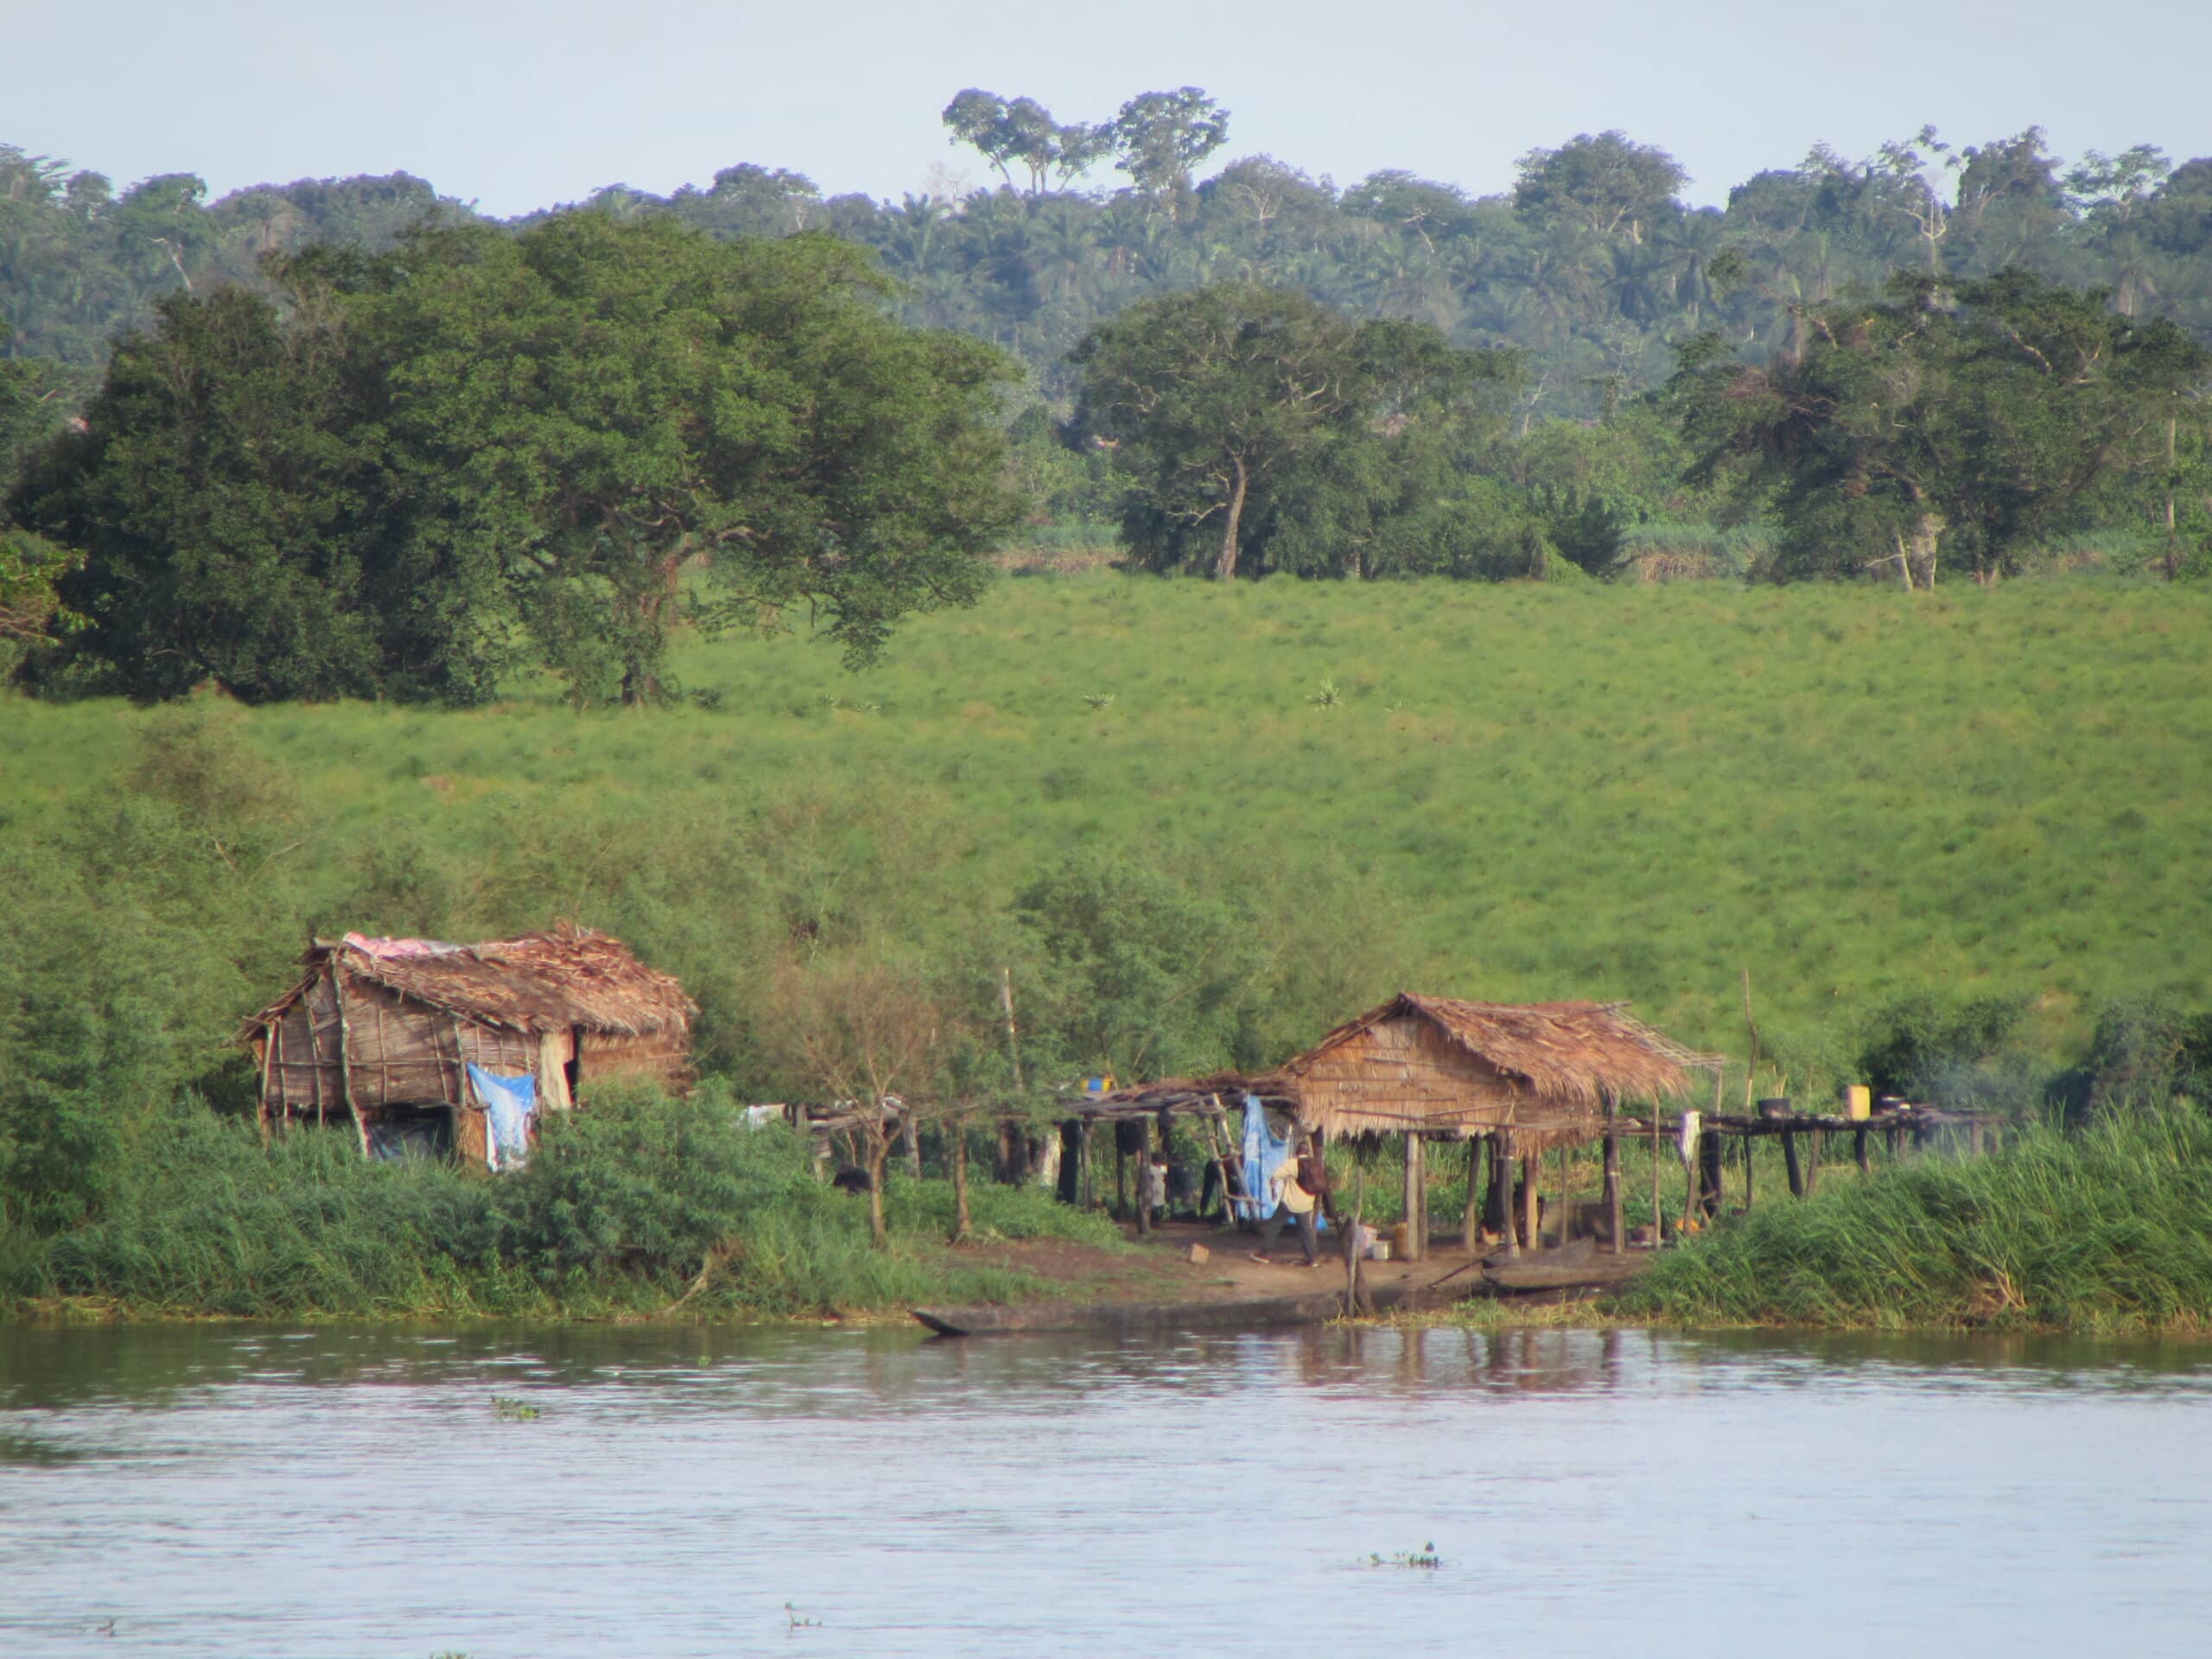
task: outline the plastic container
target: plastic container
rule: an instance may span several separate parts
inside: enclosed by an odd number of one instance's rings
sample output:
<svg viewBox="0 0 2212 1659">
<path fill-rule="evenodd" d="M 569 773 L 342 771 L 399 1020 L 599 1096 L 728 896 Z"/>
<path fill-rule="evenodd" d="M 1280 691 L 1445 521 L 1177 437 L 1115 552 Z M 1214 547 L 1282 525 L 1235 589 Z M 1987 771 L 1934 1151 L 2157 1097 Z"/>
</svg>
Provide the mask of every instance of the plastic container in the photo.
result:
<svg viewBox="0 0 2212 1659">
<path fill-rule="evenodd" d="M 1389 1240 L 1378 1238 L 1369 1248 L 1369 1259 L 1378 1262 L 1389 1262 L 1392 1256 L 1392 1245 Z"/>
<path fill-rule="evenodd" d="M 1409 1229 L 1407 1222 L 1402 1221 L 1393 1225 L 1390 1233 L 1389 1242 L 1396 1253 L 1402 1256 L 1407 1253 L 1409 1243 Z"/>
<path fill-rule="evenodd" d="M 1845 1116 L 1851 1120 L 1866 1120 L 1871 1116 L 1871 1089 L 1866 1085 L 1846 1085 L 1842 1091 Z"/>
</svg>

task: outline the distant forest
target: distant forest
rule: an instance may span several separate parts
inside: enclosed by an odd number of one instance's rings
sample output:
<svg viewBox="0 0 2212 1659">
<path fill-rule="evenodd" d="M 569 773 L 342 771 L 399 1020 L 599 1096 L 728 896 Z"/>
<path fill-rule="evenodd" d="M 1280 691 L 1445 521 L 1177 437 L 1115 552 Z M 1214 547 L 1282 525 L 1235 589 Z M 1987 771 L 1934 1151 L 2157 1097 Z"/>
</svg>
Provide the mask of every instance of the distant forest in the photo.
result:
<svg viewBox="0 0 2212 1659">
<path fill-rule="evenodd" d="M 1955 148 L 1928 129 L 1856 159 L 1825 148 L 1735 185 L 1723 210 L 1683 205 L 1684 169 L 1663 149 L 1616 132 L 1577 136 L 1522 156 L 1510 192 L 1478 199 L 1451 184 L 1387 170 L 1344 187 L 1266 155 L 1241 157 L 1193 181 L 1226 145 L 1230 118 L 1198 88 L 1134 98 L 1111 121 L 1063 124 L 1033 99 L 964 91 L 944 111 L 950 137 L 991 188 L 880 202 L 858 194 L 826 197 L 803 173 L 742 162 L 665 197 L 612 184 L 575 206 L 624 219 L 666 214 L 723 238 L 822 232 L 870 247 L 903 288 L 897 302 L 906 321 L 965 331 L 1018 354 L 1046 400 L 1065 406 L 1076 387 L 1069 353 L 1100 322 L 1145 297 L 1225 282 L 1296 288 L 1354 316 L 1433 323 L 1455 345 L 1519 353 L 1514 423 L 1593 416 L 1669 378 L 1680 343 L 1715 330 L 1751 361 L 1788 344 L 1809 309 L 1852 290 L 1876 291 L 1898 269 L 1972 279 L 2013 264 L 2072 286 L 2103 289 L 2123 317 L 2169 319 L 2212 341 L 2212 157 L 2176 164 L 2152 146 L 2056 157 L 2038 130 Z M 474 218 L 467 206 L 407 173 L 251 187 L 209 201 L 204 181 L 188 174 L 160 175 L 118 192 L 105 176 L 0 144 L 0 354 L 91 367 L 170 289 L 259 280 L 262 257 L 322 241 L 385 247 L 410 225 Z"/>
</svg>

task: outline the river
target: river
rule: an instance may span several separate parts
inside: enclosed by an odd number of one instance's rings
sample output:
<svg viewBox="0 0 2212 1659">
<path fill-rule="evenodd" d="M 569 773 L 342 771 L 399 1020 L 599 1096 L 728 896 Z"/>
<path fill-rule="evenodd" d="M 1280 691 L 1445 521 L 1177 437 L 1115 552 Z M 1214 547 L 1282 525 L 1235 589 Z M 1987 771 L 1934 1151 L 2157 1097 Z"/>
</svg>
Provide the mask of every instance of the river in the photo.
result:
<svg viewBox="0 0 2212 1659">
<path fill-rule="evenodd" d="M 1119 1341 L 1039 1337 L 933 1342 L 893 1329 L 0 1327 L 0 1654 L 632 1659 L 642 1656 L 1371 1655 L 1514 1653 L 2187 1654 L 2212 1649 L 2212 1350 L 2184 1346 L 1610 1332 L 1306 1331 Z M 1433 1544 L 1436 1567 L 1395 1564 Z"/>
</svg>

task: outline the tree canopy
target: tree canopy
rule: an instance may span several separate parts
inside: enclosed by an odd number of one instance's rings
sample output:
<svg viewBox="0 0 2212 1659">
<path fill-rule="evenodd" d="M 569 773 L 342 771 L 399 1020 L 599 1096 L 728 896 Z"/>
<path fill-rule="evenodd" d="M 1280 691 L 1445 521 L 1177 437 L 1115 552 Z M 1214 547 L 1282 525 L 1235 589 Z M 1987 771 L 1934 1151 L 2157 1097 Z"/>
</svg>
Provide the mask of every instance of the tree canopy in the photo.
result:
<svg viewBox="0 0 2212 1659">
<path fill-rule="evenodd" d="M 1675 385 L 1701 474 L 1735 467 L 1747 493 L 1777 507 L 1786 572 L 1850 575 L 1854 565 L 1893 562 L 1907 586 L 1934 586 L 1941 555 L 1949 550 L 1982 579 L 2010 571 L 2023 543 L 2076 520 L 2114 480 L 2153 470 L 2167 451 L 2168 422 L 2192 406 L 2186 395 L 2212 365 L 2212 355 L 2166 321 L 2136 322 L 2111 310 L 2102 292 L 2074 290 L 2012 268 L 1987 279 L 1950 284 L 1916 272 L 1900 273 L 1880 300 L 1839 302 L 1810 310 L 1806 347 L 1760 365 L 1746 364 L 1710 334 L 1687 350 Z"/>
<path fill-rule="evenodd" d="M 861 251 L 826 237 L 719 243 L 670 220 L 576 213 L 509 236 L 486 227 L 424 228 L 385 255 L 321 250 L 272 266 L 282 303 L 238 287 L 164 296 L 156 327 L 120 347 L 80 432 L 64 435 L 36 459 L 15 501 L 25 524 L 88 556 L 64 593 L 91 620 L 79 645 L 136 696 L 169 696 L 211 677 L 244 697 L 384 695 L 480 698 L 517 661 L 553 667 L 581 698 L 655 696 L 668 632 L 677 621 L 770 626 L 804 608 L 856 659 L 873 654 L 903 614 L 972 598 L 989 547 L 1011 519 L 996 401 L 1011 366 L 983 342 L 904 327 L 885 313 L 883 282 Z"/>
<path fill-rule="evenodd" d="M 1087 337 L 1073 355 L 1082 378 L 1077 427 L 1112 454 L 1132 486 L 1123 527 L 1138 557 L 1165 569 L 1205 563 L 1217 578 L 1351 557 L 1359 575 L 1392 511 L 1417 510 L 1445 480 L 1421 462 L 1445 460 L 1467 431 L 1479 391 L 1508 372 L 1496 355 L 1458 351 L 1427 324 L 1353 321 L 1297 291 L 1232 283 L 1141 302 Z M 1252 524 L 1261 527 L 1262 558 L 1247 563 Z"/>
</svg>

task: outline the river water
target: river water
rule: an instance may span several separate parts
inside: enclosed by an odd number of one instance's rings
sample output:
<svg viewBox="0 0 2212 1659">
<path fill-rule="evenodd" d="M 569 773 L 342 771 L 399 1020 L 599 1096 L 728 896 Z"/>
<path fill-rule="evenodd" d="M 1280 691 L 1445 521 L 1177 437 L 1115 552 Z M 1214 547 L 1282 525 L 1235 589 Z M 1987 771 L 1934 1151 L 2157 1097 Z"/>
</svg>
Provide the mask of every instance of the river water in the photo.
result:
<svg viewBox="0 0 2212 1659">
<path fill-rule="evenodd" d="M 552 1659 L 676 1656 L 1417 1655 L 1570 1653 L 2193 1654 L 2212 1651 L 2212 1350 L 2183 1347 L 1581 1332 L 1306 1331 L 1116 1341 L 1039 1337 L 930 1342 L 899 1330 L 198 1327 L 0 1330 L 0 1655 Z M 537 1408 L 536 1418 L 499 1415 L 495 1394 Z M 1391 1563 L 1433 1544 L 1436 1567 Z"/>
</svg>

